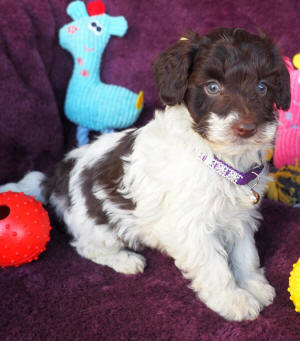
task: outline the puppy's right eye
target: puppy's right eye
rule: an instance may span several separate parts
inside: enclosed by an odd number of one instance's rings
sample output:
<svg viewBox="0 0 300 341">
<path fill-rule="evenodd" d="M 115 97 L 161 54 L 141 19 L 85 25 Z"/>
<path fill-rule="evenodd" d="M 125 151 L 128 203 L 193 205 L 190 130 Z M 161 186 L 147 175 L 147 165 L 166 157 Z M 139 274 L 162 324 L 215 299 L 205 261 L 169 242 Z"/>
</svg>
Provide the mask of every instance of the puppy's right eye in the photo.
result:
<svg viewBox="0 0 300 341">
<path fill-rule="evenodd" d="M 263 96 L 266 95 L 268 89 L 267 85 L 263 82 L 260 82 L 257 86 L 257 90 L 259 94 Z"/>
<path fill-rule="evenodd" d="M 211 82 L 206 85 L 205 86 L 205 91 L 210 95 L 214 95 L 219 94 L 221 90 L 220 85 L 216 82 Z"/>
</svg>

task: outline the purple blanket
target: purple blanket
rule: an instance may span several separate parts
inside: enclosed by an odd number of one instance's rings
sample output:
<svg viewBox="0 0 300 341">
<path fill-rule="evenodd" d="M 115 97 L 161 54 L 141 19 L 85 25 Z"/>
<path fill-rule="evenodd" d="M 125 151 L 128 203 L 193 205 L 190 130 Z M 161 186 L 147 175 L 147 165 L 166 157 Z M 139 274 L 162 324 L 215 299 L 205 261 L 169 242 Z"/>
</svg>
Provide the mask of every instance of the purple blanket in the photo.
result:
<svg viewBox="0 0 300 341">
<path fill-rule="evenodd" d="M 0 269 L 0 340 L 11 341 L 44 340 L 179 340 L 254 340 L 291 341 L 300 340 L 300 315 L 295 312 L 287 291 L 289 271 L 300 256 L 300 211 L 286 206 L 265 200 L 262 207 L 265 220 L 257 237 L 257 243 L 267 277 L 276 290 L 277 296 L 273 304 L 264 310 L 258 319 L 252 322 L 234 323 L 226 321 L 205 307 L 188 287 L 188 282 L 182 278 L 172 259 L 153 250 L 144 250 L 148 263 L 144 273 L 136 276 L 126 276 L 82 258 L 68 245 L 68 237 L 51 211 L 50 215 L 53 228 L 47 249 L 35 262 L 15 268 Z M 70 20 L 65 11 L 68 0 L 0 0 L 0 184 L 19 179 L 28 170 L 47 170 L 75 144 L 74 127 L 63 115 L 63 103 L 67 85 L 72 69 L 72 57 L 58 46 L 57 30 Z M 101 72 L 103 81 L 124 86 L 136 92 L 143 88 L 145 95 L 145 110 L 136 125 L 142 125 L 152 117 L 153 109 L 160 106 L 152 74 L 152 66 L 155 56 L 188 29 L 197 29 L 201 34 L 216 26 L 237 26 L 255 32 L 258 27 L 270 34 L 277 42 L 283 54 L 291 57 L 300 50 L 300 1 L 296 0 L 239 0 L 207 1 L 179 0 L 175 1 L 105 0 L 108 15 L 125 15 L 130 28 L 125 38 L 112 38 L 106 49 Z"/>
</svg>

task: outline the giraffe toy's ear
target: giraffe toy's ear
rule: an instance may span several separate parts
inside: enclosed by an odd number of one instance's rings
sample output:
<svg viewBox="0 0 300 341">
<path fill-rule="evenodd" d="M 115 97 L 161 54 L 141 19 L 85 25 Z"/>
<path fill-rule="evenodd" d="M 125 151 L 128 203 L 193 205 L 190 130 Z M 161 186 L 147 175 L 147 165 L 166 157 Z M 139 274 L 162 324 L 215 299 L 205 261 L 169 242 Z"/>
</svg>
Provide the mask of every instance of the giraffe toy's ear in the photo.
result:
<svg viewBox="0 0 300 341">
<path fill-rule="evenodd" d="M 83 1 L 73 1 L 68 5 L 67 10 L 68 15 L 75 21 L 84 17 L 87 17 L 88 15 L 85 5 Z"/>
<path fill-rule="evenodd" d="M 90 2 L 87 6 L 88 14 L 91 16 L 104 14 L 105 12 L 105 6 L 103 2 L 99 0 L 98 0 Z"/>
</svg>

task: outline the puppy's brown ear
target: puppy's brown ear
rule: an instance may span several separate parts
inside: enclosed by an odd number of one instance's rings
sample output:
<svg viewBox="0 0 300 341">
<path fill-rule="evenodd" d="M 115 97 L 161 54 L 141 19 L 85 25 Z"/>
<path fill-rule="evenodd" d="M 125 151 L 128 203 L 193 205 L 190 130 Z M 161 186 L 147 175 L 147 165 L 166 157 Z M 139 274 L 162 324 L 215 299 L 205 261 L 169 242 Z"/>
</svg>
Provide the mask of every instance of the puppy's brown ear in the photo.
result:
<svg viewBox="0 0 300 341">
<path fill-rule="evenodd" d="M 195 33 L 194 33 L 182 38 L 165 51 L 158 56 L 154 65 L 154 73 L 156 85 L 158 89 L 160 98 L 165 104 L 172 106 L 182 102 L 187 88 L 188 82 L 189 72 L 191 68 L 193 60 L 193 57 L 199 46 L 199 36 Z"/>
<path fill-rule="evenodd" d="M 277 75 L 278 88 L 277 93 L 275 98 L 275 102 L 278 109 L 287 110 L 289 109 L 291 101 L 290 84 L 290 76 L 286 66 L 285 65 L 283 61 L 280 61 L 280 65 L 278 69 L 278 77 Z"/>
</svg>

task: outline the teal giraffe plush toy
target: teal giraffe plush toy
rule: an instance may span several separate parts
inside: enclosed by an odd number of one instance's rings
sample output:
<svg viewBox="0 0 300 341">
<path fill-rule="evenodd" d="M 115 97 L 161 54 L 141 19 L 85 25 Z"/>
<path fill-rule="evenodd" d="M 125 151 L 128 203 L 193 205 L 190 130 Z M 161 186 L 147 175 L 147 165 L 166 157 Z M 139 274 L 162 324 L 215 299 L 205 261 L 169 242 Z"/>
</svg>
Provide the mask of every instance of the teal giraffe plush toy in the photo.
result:
<svg viewBox="0 0 300 341">
<path fill-rule="evenodd" d="M 99 131 L 103 133 L 110 132 L 116 129 L 123 129 L 128 127 L 134 123 L 138 117 L 143 107 L 143 92 L 141 91 L 137 94 L 123 87 L 103 83 L 100 78 L 99 71 L 103 52 L 112 34 L 121 37 L 127 32 L 127 20 L 123 17 L 113 17 L 105 14 L 105 6 L 101 1 L 97 0 L 90 3 L 86 7 L 83 1 L 74 1 L 69 4 L 67 8 L 67 12 L 74 21 L 62 27 L 59 31 L 59 42 L 62 47 L 71 53 L 74 59 L 74 66 L 73 73 L 68 85 L 64 107 L 66 116 L 74 123 L 78 125 L 77 130 L 77 142 L 79 146 L 89 142 L 89 130 Z"/>
</svg>

